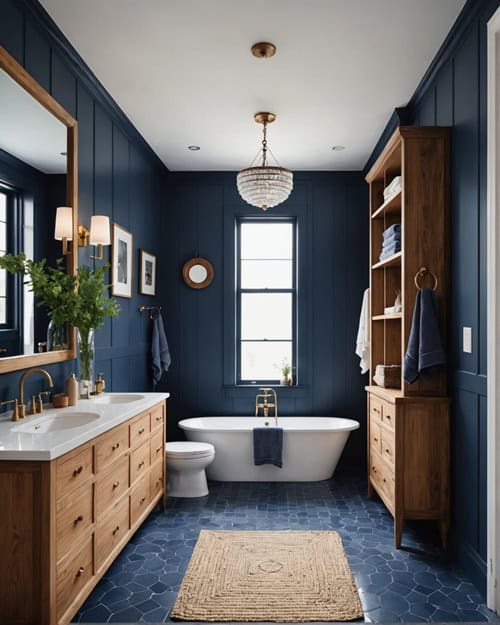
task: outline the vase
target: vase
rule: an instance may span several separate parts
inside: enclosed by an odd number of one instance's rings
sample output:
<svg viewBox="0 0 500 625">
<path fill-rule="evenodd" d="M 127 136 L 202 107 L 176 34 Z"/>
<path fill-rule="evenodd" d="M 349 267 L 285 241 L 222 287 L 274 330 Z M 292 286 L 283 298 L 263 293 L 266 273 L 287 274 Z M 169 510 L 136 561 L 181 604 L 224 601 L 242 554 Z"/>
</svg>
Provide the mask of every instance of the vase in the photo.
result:
<svg viewBox="0 0 500 625">
<path fill-rule="evenodd" d="M 291 386 L 292 382 L 292 380 L 290 374 L 286 374 L 288 375 L 282 375 L 282 377 L 280 381 L 280 385 L 283 386 Z"/>
<path fill-rule="evenodd" d="M 77 328 L 78 352 L 78 364 L 79 392 L 80 398 L 87 398 L 93 390 L 94 386 L 95 357 L 94 336 L 94 328 Z"/>
<path fill-rule="evenodd" d="M 68 348 L 67 341 L 67 331 L 65 323 L 61 324 L 56 323 L 52 318 L 48 324 L 47 331 L 47 345 L 46 347 L 47 351 L 51 351 L 64 350 Z"/>
</svg>

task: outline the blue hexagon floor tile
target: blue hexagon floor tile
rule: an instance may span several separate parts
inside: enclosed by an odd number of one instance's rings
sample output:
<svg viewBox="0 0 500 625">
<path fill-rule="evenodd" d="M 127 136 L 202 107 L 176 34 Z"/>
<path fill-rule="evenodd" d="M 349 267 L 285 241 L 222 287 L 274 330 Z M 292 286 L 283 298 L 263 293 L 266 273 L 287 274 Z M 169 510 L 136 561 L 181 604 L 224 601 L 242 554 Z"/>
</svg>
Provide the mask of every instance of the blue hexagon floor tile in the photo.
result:
<svg viewBox="0 0 500 625">
<path fill-rule="evenodd" d="M 150 623 L 171 622 L 169 616 L 201 528 L 264 530 L 278 529 L 315 530 L 335 530 L 340 533 L 368 622 L 500 622 L 499 618 L 487 609 L 475 587 L 460 570 L 456 569 L 439 547 L 437 528 L 431 523 L 408 523 L 404 532 L 402 549 L 394 550 L 392 518 L 380 500 L 366 498 L 366 476 L 344 471 L 331 480 L 311 483 L 210 483 L 210 496 L 198 499 L 168 498 L 166 512 L 155 510 L 136 533 L 89 597 L 75 617 L 76 623 Z"/>
</svg>

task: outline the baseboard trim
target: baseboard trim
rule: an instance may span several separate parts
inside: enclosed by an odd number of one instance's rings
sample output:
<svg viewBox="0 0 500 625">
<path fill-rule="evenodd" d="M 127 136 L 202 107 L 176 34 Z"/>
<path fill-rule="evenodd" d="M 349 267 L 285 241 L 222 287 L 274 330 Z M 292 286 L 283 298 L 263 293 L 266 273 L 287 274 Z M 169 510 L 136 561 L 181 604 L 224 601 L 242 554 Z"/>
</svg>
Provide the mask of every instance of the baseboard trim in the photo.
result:
<svg viewBox="0 0 500 625">
<path fill-rule="evenodd" d="M 467 543 L 463 539 L 455 530 L 450 530 L 450 547 L 452 558 L 457 564 L 463 568 L 483 598 L 486 598 L 487 564 L 475 550 Z"/>
</svg>

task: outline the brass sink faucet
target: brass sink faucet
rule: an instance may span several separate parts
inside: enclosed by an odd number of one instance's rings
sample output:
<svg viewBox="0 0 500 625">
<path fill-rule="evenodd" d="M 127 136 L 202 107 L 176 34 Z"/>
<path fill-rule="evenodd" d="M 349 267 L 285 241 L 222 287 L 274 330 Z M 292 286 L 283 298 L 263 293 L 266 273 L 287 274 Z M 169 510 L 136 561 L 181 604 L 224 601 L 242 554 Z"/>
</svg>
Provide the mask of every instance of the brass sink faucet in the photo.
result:
<svg viewBox="0 0 500 625">
<path fill-rule="evenodd" d="M 37 367 L 28 370 L 24 372 L 20 379 L 19 384 L 18 412 L 18 418 L 24 418 L 26 409 L 24 401 L 24 386 L 26 379 L 34 373 L 38 373 L 42 375 L 46 378 L 50 388 L 54 387 L 53 381 L 51 375 L 45 370 L 41 368 Z"/>
<path fill-rule="evenodd" d="M 275 390 L 269 387 L 266 387 L 258 389 L 264 393 L 260 394 L 257 394 L 256 398 L 255 407 L 255 416 L 259 416 L 259 410 L 262 409 L 263 411 L 263 415 L 266 419 L 269 415 L 269 409 L 272 408 L 276 427 L 278 426 L 278 404 L 277 395 Z M 273 402 L 268 402 L 269 397 L 273 397 Z"/>
</svg>

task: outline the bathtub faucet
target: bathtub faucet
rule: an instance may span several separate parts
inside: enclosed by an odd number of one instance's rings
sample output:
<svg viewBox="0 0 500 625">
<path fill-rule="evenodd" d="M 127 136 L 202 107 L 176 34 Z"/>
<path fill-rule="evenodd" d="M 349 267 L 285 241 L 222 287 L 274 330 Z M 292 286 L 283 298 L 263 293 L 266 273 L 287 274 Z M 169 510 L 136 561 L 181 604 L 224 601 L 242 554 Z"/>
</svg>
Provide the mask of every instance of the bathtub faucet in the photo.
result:
<svg viewBox="0 0 500 625">
<path fill-rule="evenodd" d="M 277 395 L 274 389 L 266 387 L 258 389 L 264 393 L 260 394 L 257 394 L 255 404 L 255 416 L 259 416 L 259 410 L 262 409 L 263 411 L 263 415 L 266 419 L 269 415 L 269 408 L 273 409 L 275 424 L 276 428 L 278 425 L 278 404 Z M 268 402 L 268 398 L 273 397 L 273 402 Z"/>
</svg>

